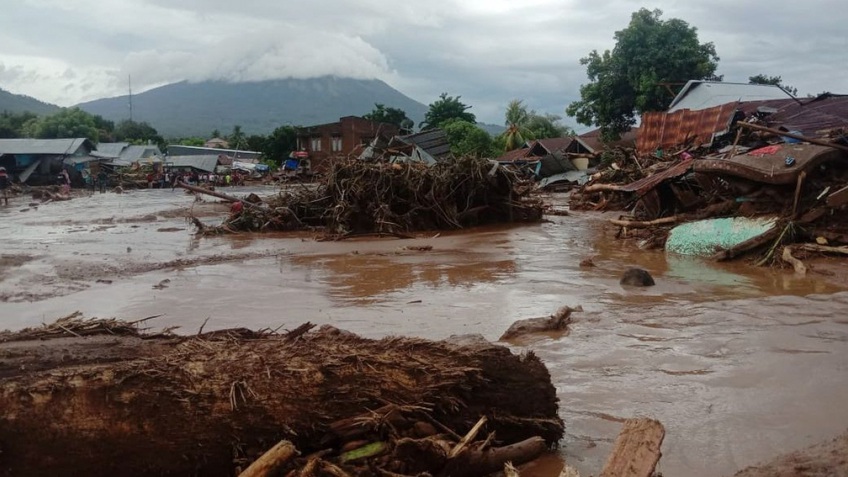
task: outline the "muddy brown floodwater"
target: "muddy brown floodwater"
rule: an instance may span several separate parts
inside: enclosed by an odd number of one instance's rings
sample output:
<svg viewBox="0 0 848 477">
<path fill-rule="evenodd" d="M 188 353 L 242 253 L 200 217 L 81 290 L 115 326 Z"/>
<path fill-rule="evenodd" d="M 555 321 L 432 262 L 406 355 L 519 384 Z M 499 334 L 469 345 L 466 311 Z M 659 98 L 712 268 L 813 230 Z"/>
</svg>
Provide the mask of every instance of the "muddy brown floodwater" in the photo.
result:
<svg viewBox="0 0 848 477">
<path fill-rule="evenodd" d="M 179 190 L 145 190 L 119 194 L 101 194 L 35 207 L 20 197 L 0 211 L 0 328 L 16 329 L 48 322 L 77 310 L 88 316 L 134 319 L 164 313 L 152 323 L 157 327 L 179 326 L 184 333 L 195 333 L 207 319 L 206 330 L 237 326 L 290 329 L 306 321 L 329 323 L 368 337 L 403 335 L 440 339 L 455 334 L 478 333 L 494 341 L 514 320 L 547 315 L 562 305 L 582 305 L 585 311 L 575 314 L 571 333 L 556 340 L 545 336 L 510 344 L 516 349 L 532 349 L 547 363 L 558 391 L 567 432 L 560 454 L 585 474 L 598 473 L 624 418 L 643 415 L 661 420 L 667 429 L 660 469 L 666 475 L 706 476 L 727 475 L 761 460 L 835 436 L 848 426 L 848 292 L 837 282 L 817 273 L 801 279 L 786 271 L 750 267 L 742 263 L 720 264 L 669 256 L 614 239 L 613 232 L 593 213 L 551 218 L 544 224 L 516 227 L 494 227 L 408 240 L 315 241 L 311 234 L 195 238 L 185 216 L 188 209 L 209 223 L 217 223 L 228 208 L 224 205 L 196 200 Z M 649 289 L 622 289 L 618 275 L 629 266 L 643 266 L 653 274 L 658 285 Z M 273 189 L 232 189 L 229 193 L 273 193 Z M 596 267 L 580 268 L 580 261 L 591 256 Z"/>
</svg>

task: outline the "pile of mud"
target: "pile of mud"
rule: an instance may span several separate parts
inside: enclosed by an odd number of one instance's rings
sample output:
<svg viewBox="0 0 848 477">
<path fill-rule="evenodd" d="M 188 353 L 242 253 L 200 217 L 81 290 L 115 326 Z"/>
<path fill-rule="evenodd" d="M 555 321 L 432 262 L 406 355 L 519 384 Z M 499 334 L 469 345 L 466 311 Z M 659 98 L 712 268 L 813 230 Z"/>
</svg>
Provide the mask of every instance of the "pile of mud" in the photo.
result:
<svg viewBox="0 0 848 477">
<path fill-rule="evenodd" d="M 438 342 L 407 338 L 366 339 L 329 327 L 311 333 L 309 323 L 287 334 L 239 329 L 182 337 L 164 334 L 154 337 L 130 331 L 133 326 L 109 320 L 87 321 L 68 319 L 55 326 L 2 335 L 0 354 L 0 475 L 233 475 L 280 441 L 286 440 L 301 453 L 278 475 L 322 461 L 322 469 L 340 468 L 348 475 L 375 475 L 376 469 L 389 473 L 437 473 L 460 462 L 474 462 L 466 475 L 477 475 L 504 462 L 488 460 L 491 454 L 521 463 L 559 442 L 565 429 L 558 415 L 558 400 L 547 369 L 533 353 L 520 356 L 482 339 Z M 458 441 L 477 423 L 482 423 L 468 440 Z"/>
</svg>

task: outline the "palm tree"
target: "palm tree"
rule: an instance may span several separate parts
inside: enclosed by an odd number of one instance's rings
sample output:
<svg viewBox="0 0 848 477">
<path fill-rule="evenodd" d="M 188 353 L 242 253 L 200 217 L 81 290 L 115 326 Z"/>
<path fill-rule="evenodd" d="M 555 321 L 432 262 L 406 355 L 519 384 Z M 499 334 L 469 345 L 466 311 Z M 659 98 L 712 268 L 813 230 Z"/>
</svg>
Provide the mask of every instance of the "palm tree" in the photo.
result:
<svg viewBox="0 0 848 477">
<path fill-rule="evenodd" d="M 519 148 L 529 139 L 533 139 L 533 134 L 527 127 L 532 115 L 529 113 L 521 100 L 514 99 L 509 102 L 505 114 L 505 124 L 507 128 L 503 134 L 505 147 L 505 152 Z"/>
</svg>

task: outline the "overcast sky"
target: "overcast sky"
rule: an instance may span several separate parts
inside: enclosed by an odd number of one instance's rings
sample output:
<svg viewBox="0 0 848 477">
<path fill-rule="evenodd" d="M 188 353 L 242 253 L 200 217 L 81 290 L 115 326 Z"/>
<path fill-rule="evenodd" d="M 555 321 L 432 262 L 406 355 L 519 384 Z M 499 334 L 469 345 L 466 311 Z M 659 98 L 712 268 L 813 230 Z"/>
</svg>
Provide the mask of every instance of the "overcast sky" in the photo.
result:
<svg viewBox="0 0 848 477">
<path fill-rule="evenodd" d="M 430 104 L 443 92 L 460 96 L 482 122 L 501 124 L 506 103 L 515 97 L 537 111 L 563 115 L 565 106 L 579 96 L 579 86 L 586 81 L 585 70 L 578 62 L 587 52 L 612 48 L 614 32 L 627 26 L 631 13 L 642 7 L 663 9 L 663 18 L 681 18 L 698 29 L 701 42 L 713 41 L 721 59 L 718 72 L 727 81 L 745 81 L 753 74 L 779 75 L 802 94 L 830 91 L 848 93 L 848 5 L 842 0 L 777 1 L 773 0 L 660 0 L 650 3 L 621 0 L 202 0 L 5 0 L 0 17 L 0 88 L 64 106 L 96 98 L 127 94 L 127 77 L 131 74 L 134 93 L 174 81 L 215 79 L 243 81 L 328 75 L 381 79 L 421 103 Z"/>
</svg>

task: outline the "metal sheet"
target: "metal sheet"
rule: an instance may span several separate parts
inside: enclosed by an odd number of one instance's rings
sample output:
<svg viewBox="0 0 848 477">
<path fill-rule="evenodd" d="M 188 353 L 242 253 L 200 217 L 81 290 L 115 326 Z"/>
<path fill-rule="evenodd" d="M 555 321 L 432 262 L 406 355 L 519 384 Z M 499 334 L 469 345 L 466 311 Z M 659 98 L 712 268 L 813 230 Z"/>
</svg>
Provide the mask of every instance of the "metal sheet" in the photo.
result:
<svg viewBox="0 0 848 477">
<path fill-rule="evenodd" d="M 626 192 L 636 192 L 639 196 L 654 188 L 661 183 L 669 179 L 679 177 L 685 174 L 692 168 L 694 161 L 691 157 L 682 161 L 662 171 L 643 178 L 621 187 L 618 190 Z"/>
</svg>

